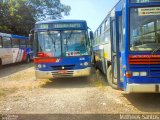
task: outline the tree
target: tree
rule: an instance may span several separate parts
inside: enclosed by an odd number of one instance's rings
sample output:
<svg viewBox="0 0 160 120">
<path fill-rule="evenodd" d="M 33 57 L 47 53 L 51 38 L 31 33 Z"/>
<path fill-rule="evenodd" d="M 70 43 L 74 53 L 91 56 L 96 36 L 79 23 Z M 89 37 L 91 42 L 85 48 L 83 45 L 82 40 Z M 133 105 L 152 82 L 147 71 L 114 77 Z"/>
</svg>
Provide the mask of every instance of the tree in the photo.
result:
<svg viewBox="0 0 160 120">
<path fill-rule="evenodd" d="M 36 21 L 48 19 L 60 19 L 64 16 L 62 15 L 69 15 L 70 7 L 62 4 L 61 5 L 60 0 L 4 0 L 2 1 L 4 2 L 0 1 L 0 19 L 1 17 L 0 24 L 0 32 L 10 33 L 15 34 L 24 35 L 28 35 L 30 30 L 34 28 L 34 24 Z"/>
<path fill-rule="evenodd" d="M 51 19 L 61 19 L 63 15 L 69 15 L 70 9 L 71 9 L 70 6 L 65 5 L 60 2 L 60 0 L 28 0 L 27 4 L 33 6 L 33 8 L 35 8 L 37 13 L 36 13 L 35 17 L 37 17 L 34 19 L 38 20 L 42 20 L 50 18 Z"/>
</svg>

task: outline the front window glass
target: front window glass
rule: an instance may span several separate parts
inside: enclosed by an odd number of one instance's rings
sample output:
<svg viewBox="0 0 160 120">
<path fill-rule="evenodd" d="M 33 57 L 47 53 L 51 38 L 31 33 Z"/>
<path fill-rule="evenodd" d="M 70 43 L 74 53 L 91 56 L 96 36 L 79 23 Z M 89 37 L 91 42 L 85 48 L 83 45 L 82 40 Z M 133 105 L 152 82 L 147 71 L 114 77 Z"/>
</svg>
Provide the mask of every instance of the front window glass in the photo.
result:
<svg viewBox="0 0 160 120">
<path fill-rule="evenodd" d="M 131 8 L 130 13 L 130 50 L 133 51 L 152 51 L 159 46 L 160 46 L 160 7 L 146 7 L 144 8 Z"/>
<path fill-rule="evenodd" d="M 11 48 L 11 38 L 7 37 L 3 37 L 3 47 Z"/>
<path fill-rule="evenodd" d="M 20 39 L 20 48 L 26 48 L 26 40 L 24 39 Z"/>
<path fill-rule="evenodd" d="M 42 52 L 46 53 L 48 56 L 53 57 L 60 57 L 61 55 L 61 47 L 60 32 L 58 31 L 47 31 L 43 32 L 38 32 L 38 37 L 39 47 L 39 51 Z"/>
<path fill-rule="evenodd" d="M 74 56 L 87 55 L 89 54 L 89 50 L 88 46 L 89 46 L 87 41 L 88 41 L 86 37 L 86 33 L 87 34 L 85 31 L 79 30 L 74 30 L 70 31 L 63 31 L 62 33 L 63 49 L 63 56 Z"/>
<path fill-rule="evenodd" d="M 30 40 L 26 40 L 27 48 L 31 48 L 32 46 L 32 42 Z"/>
<path fill-rule="evenodd" d="M 12 41 L 12 47 L 15 48 L 19 48 L 19 39 L 15 38 L 13 38 Z"/>
</svg>

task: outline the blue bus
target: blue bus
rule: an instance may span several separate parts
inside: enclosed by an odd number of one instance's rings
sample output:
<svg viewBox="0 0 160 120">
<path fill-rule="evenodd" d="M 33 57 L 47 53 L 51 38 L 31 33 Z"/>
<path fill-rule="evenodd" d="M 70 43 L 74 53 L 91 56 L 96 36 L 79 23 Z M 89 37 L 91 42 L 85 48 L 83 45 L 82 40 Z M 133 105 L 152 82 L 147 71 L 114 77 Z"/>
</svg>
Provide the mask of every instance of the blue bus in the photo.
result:
<svg viewBox="0 0 160 120">
<path fill-rule="evenodd" d="M 88 32 L 88 27 L 86 21 L 82 20 L 51 20 L 49 21 L 44 21 L 38 22 L 35 24 L 34 35 L 34 61 L 36 68 L 36 78 L 44 79 L 46 78 L 48 79 L 58 77 L 74 77 L 85 76 L 89 76 L 91 71 L 91 62 L 92 58 L 91 55 L 92 51 L 91 44 L 91 39 L 93 39 L 93 33 L 92 31 Z"/>
<path fill-rule="evenodd" d="M 28 37 L 12 34 L 2 33 L 0 33 L 0 34 L 0 66 L 8 64 L 20 62 L 24 62 L 29 63 L 33 58 L 33 52 L 32 45 L 32 41 L 30 41 Z"/>
<path fill-rule="evenodd" d="M 94 54 L 94 60 L 95 66 L 101 70 L 106 75 L 109 85 L 116 89 L 121 89 L 125 91 L 123 92 L 130 93 L 151 92 L 156 93 L 160 93 L 160 0 L 120 0 L 115 6 L 108 14 L 99 26 L 94 33 L 94 38 L 95 36 L 93 48 Z"/>
</svg>

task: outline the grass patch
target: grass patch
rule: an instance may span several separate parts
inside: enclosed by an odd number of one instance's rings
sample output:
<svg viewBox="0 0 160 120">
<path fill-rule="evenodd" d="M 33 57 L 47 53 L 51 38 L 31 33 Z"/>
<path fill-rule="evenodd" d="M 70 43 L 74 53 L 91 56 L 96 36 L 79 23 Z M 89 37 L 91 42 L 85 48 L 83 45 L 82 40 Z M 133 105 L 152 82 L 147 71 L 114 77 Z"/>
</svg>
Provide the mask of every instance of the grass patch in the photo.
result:
<svg viewBox="0 0 160 120">
<path fill-rule="evenodd" d="M 7 95 L 12 93 L 16 91 L 16 88 L 9 89 L 5 88 L 0 88 L 0 98 L 5 97 Z"/>
</svg>

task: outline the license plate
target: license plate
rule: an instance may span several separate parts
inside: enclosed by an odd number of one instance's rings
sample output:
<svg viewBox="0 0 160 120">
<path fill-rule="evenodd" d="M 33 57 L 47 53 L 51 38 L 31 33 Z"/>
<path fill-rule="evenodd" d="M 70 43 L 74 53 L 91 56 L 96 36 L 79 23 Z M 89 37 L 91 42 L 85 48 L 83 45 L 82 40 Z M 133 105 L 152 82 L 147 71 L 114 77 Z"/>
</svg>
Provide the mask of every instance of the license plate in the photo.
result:
<svg viewBox="0 0 160 120">
<path fill-rule="evenodd" d="M 63 74 L 67 73 L 67 70 L 59 70 L 58 73 Z"/>
</svg>

